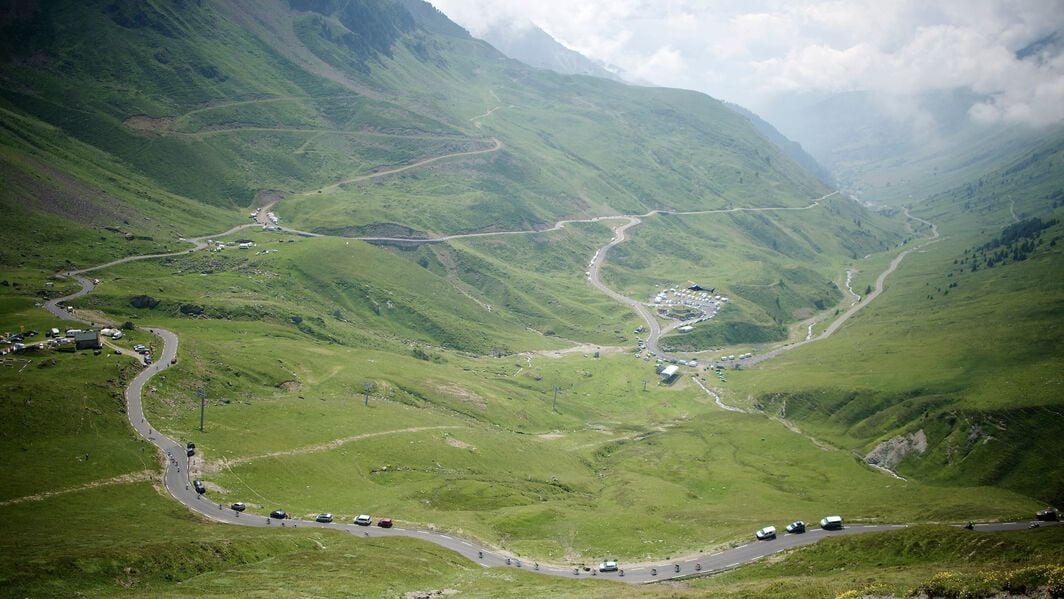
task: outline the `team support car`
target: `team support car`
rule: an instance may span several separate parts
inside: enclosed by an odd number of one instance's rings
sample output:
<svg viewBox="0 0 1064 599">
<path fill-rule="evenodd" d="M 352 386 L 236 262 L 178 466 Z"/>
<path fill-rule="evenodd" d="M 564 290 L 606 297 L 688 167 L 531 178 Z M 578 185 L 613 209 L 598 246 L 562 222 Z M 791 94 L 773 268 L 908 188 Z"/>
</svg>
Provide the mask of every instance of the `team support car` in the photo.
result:
<svg viewBox="0 0 1064 599">
<path fill-rule="evenodd" d="M 330 513 L 320 513 L 316 518 L 316 522 L 323 523 L 331 523 L 333 520 L 333 515 Z"/>
<path fill-rule="evenodd" d="M 235 502 L 230 506 L 233 511 L 242 512 L 246 510 L 246 505 L 242 502 Z"/>
<path fill-rule="evenodd" d="M 820 521 L 821 528 L 825 530 L 838 530 L 843 528 L 843 518 L 840 516 L 827 516 Z"/>
<path fill-rule="evenodd" d="M 768 526 L 763 528 L 756 531 L 755 535 L 758 540 L 768 540 L 775 539 L 777 532 L 775 526 Z"/>
<path fill-rule="evenodd" d="M 206 493 L 206 489 L 205 485 L 203 481 L 198 479 L 193 481 L 193 485 L 195 490 L 198 494 L 202 494 Z"/>
<path fill-rule="evenodd" d="M 1036 519 L 1040 521 L 1058 521 L 1058 511 L 1052 507 L 1048 507 L 1042 510 L 1041 510 L 1036 513 Z"/>
<path fill-rule="evenodd" d="M 796 521 L 786 526 L 786 532 L 793 534 L 798 534 L 806 532 L 806 524 L 802 521 Z"/>
<path fill-rule="evenodd" d="M 598 568 L 600 572 L 611 572 L 618 571 L 619 567 L 617 561 L 613 560 L 608 560 L 601 563 Z"/>
<path fill-rule="evenodd" d="M 270 513 L 269 517 L 273 519 L 279 519 L 281 520 L 288 519 L 288 514 L 283 510 L 277 509 Z"/>
<path fill-rule="evenodd" d="M 391 518 L 383 518 L 378 521 L 377 526 L 383 528 L 390 528 L 393 526 L 393 522 Z"/>
<path fill-rule="evenodd" d="M 372 523 L 372 519 L 370 515 L 363 514 L 358 516 L 354 519 L 355 525 L 368 526 Z"/>
</svg>

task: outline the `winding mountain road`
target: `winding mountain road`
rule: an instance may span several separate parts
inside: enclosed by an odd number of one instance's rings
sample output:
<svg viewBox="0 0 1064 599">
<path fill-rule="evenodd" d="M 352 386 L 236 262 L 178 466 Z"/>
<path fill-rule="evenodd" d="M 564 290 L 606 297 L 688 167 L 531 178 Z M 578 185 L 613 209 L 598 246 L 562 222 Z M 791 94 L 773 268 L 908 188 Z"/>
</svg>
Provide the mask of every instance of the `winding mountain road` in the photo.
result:
<svg viewBox="0 0 1064 599">
<path fill-rule="evenodd" d="M 471 539 L 465 539 L 438 531 L 396 526 L 388 529 L 341 523 L 324 524 L 303 520 L 274 520 L 261 515 L 238 512 L 195 492 L 189 477 L 185 445 L 158 432 L 145 417 L 143 406 L 143 390 L 150 379 L 169 367 L 178 354 L 179 338 L 172 331 L 156 327 L 144 327 L 146 331 L 161 338 L 163 347 L 159 360 L 137 374 L 125 390 L 128 421 L 136 432 L 160 450 L 163 467 L 162 483 L 173 498 L 190 509 L 214 521 L 233 525 L 282 528 L 318 528 L 339 530 L 363 537 L 401 536 L 421 539 L 452 550 L 485 567 L 525 568 L 544 574 L 570 578 L 595 577 L 633 583 L 647 583 L 719 572 L 750 563 L 771 554 L 831 537 L 894 530 L 906 525 L 851 525 L 836 531 L 813 530 L 799 535 L 784 534 L 775 540 L 751 542 L 711 554 L 695 554 L 663 562 L 635 564 L 627 567 L 622 562 L 620 571 L 599 573 L 596 569 L 597 563 L 587 563 L 588 568 L 530 562 L 510 553 L 480 545 Z M 616 300 L 637 310 L 650 326 L 654 343 L 661 328 L 646 305 L 612 291 L 600 281 L 599 271 L 609 249 L 624 241 L 626 231 L 640 223 L 642 218 L 656 214 L 677 215 L 776 210 L 804 210 L 816 206 L 819 200 L 800 208 L 739 208 L 691 212 L 653 211 L 637 216 L 610 216 L 558 222 L 552 229 L 558 229 L 571 222 L 591 222 L 620 219 L 626 221 L 614 229 L 615 237 L 596 253 L 589 278 L 595 286 Z M 188 251 L 133 256 L 86 268 L 59 273 L 78 282 L 80 289 L 73 293 L 47 302 L 44 307 L 58 318 L 82 322 L 62 308 L 63 304 L 84 296 L 93 291 L 94 283 L 83 274 L 132 261 L 183 255 Z M 197 249 L 205 248 L 207 239 L 220 237 L 260 224 L 255 223 L 234 227 L 223 233 L 187 239 Z M 978 524 L 976 529 L 985 531 L 1018 530 L 1028 527 L 1025 522 Z M 877 293 L 869 296 L 865 304 L 881 291 L 883 281 L 908 253 L 927 243 L 901 253 L 877 281 Z M 437 242 L 490 234 L 453 235 L 430 241 Z M 524 234 L 529 232 L 505 232 L 493 234 Z M 931 224 L 934 236 L 937 240 L 937 229 Z"/>
</svg>

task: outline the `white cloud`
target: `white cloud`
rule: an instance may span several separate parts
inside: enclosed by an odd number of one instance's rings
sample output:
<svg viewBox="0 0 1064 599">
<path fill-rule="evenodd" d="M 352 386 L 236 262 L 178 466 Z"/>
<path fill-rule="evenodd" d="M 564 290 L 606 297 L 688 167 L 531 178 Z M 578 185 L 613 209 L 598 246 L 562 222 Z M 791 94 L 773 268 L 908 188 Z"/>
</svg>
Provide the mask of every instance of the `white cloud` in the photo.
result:
<svg viewBox="0 0 1064 599">
<path fill-rule="evenodd" d="M 632 73 L 636 78 L 650 81 L 661 80 L 674 80 L 683 76 L 688 69 L 680 52 L 669 46 L 665 46 L 660 48 L 646 60 L 640 63 Z"/>
<path fill-rule="evenodd" d="M 901 95 L 960 87 L 987 97 L 969 111 L 972 119 L 1040 124 L 1064 121 L 1064 58 L 1064 12 L 1059 0 L 803 0 L 537 0 L 434 0 L 434 4 L 475 35 L 503 22 L 534 22 L 562 43 L 592 58 L 616 65 L 646 81 L 659 85 L 692 88 L 757 109 L 781 93 L 865 90 Z M 1020 61 L 1015 52 L 1059 30 L 1061 40 L 1038 55 Z"/>
</svg>

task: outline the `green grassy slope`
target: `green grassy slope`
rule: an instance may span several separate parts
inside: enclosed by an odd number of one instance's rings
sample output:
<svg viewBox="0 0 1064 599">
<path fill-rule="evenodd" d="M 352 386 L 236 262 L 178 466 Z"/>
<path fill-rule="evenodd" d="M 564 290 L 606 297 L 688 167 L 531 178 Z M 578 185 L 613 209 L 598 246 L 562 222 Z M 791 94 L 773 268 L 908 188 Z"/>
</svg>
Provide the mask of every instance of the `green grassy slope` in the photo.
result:
<svg viewBox="0 0 1064 599">
<path fill-rule="evenodd" d="M 746 376 L 731 377 L 744 392 L 753 393 L 762 407 L 772 413 L 782 412 L 810 431 L 863 453 L 893 435 L 923 430 L 930 442 L 925 455 L 911 454 L 898 466 L 901 473 L 944 484 L 966 481 L 1012 488 L 1049 502 L 1062 501 L 1059 433 L 1061 352 L 1062 259 L 1061 145 L 1056 142 L 1029 153 L 1008 166 L 956 190 L 930 198 L 917 212 L 940 225 L 943 240 L 911 256 L 888 284 L 888 292 L 830 340 L 787 355 Z M 1012 212 L 1019 218 L 1038 219 L 1015 223 Z"/>
<path fill-rule="evenodd" d="M 992 596 L 999 592 L 1034 595 L 1037 591 L 1050 588 L 1058 593 L 1061 586 L 1061 564 L 1064 560 L 1060 550 L 1061 530 L 1057 528 L 1027 533 L 981 533 L 936 526 L 926 526 L 911 529 L 847 539 L 839 538 L 789 552 L 782 559 L 774 559 L 719 576 L 693 581 L 691 587 L 717 596 L 736 597 L 813 597 L 912 596 L 922 590 L 927 596 L 970 597 Z"/>
<path fill-rule="evenodd" d="M 32 392 L 4 398 L 5 421 L 19 425 L 21 443 L 43 441 L 32 453 L 36 469 L 15 468 L 26 456 L 12 445 L 1 454 L 11 487 L 0 512 L 9 524 L 0 553 L 0 580 L 7 593 L 34 596 L 171 595 L 296 594 L 303 596 L 376 595 L 450 588 L 475 596 L 696 596 L 705 592 L 789 596 L 815 596 L 878 584 L 885 590 L 913 588 L 946 567 L 966 578 L 981 572 L 1008 572 L 1027 565 L 1059 562 L 1059 529 L 1004 535 L 985 535 L 952 529 L 930 528 L 828 542 L 725 575 L 666 588 L 631 587 L 595 581 L 563 581 L 518 571 L 485 570 L 434 546 L 403 539 L 369 541 L 343 534 L 309 530 L 248 530 L 205 522 L 184 510 L 148 482 L 113 480 L 116 475 L 156 471 L 146 445 L 124 430 L 124 415 L 112 400 L 120 384 L 101 363 L 122 359 L 62 354 L 51 367 L 38 358 L 28 370 L 0 369 L 0 374 Z M 471 426 L 403 437 L 417 443 L 399 453 L 395 444 L 348 444 L 323 460 L 289 459 L 277 469 L 268 460 L 233 466 L 232 475 L 208 477 L 234 495 L 255 487 L 297 513 L 339 500 L 376 512 L 401 506 L 387 497 L 416 487 L 419 476 L 432 483 L 430 492 L 414 494 L 427 510 L 451 523 L 468 521 L 465 510 L 486 510 L 516 497 L 499 493 L 513 484 L 498 480 L 507 452 L 525 456 L 530 449 L 562 479 L 557 483 L 526 479 L 523 492 L 531 497 L 578 494 L 605 474 L 605 490 L 594 493 L 596 511 L 611 505 L 615 495 L 625 502 L 638 501 L 645 487 L 654 494 L 654 502 L 636 506 L 643 518 L 612 519 L 616 523 L 656 518 L 664 492 L 695 494 L 712 513 L 698 519 L 727 526 L 731 517 L 715 510 L 730 503 L 726 495 L 765 502 L 754 510 L 770 515 L 774 492 L 761 485 L 730 487 L 725 455 L 739 447 L 713 449 L 711 438 L 740 427 L 729 441 L 770 447 L 788 459 L 768 454 L 741 466 L 764 474 L 766 467 L 790 468 L 789 459 L 807 463 L 804 439 L 783 430 L 762 442 L 757 417 L 725 419 L 717 430 L 703 422 L 680 423 L 679 437 L 657 432 L 627 440 L 601 441 L 599 431 L 516 445 L 490 430 L 477 430 Z M 296 425 L 311 414 L 284 409 L 289 419 L 277 418 L 285 399 L 211 406 L 208 433 L 193 436 L 208 457 L 219 442 L 232 461 L 244 452 L 283 449 Z M 525 540 L 538 527 L 573 527 L 565 513 L 579 508 L 550 508 L 557 496 L 544 506 L 526 502 L 489 517 L 490 525 L 504 527 L 515 539 L 503 543 L 520 553 L 543 551 L 549 546 Z M 27 400 L 39 411 L 44 387 L 71 396 L 64 386 L 76 382 L 83 392 L 79 426 L 91 452 L 88 461 L 78 461 L 69 424 L 64 418 L 24 418 L 17 414 Z M 332 395 L 325 403 L 315 400 L 311 413 L 325 411 L 343 434 L 392 426 L 389 412 L 412 424 L 410 410 L 374 399 L 370 417 L 344 418 L 355 407 Z M 490 459 L 493 494 L 455 477 L 459 469 L 490 465 L 473 454 Z M 562 472 L 589 441 L 597 464 L 584 482 Z M 288 488 L 310 486 L 300 493 L 269 491 L 260 476 L 275 478 L 283 471 Z M 275 423 L 256 436 L 232 435 L 236 422 Z M 915 498 L 950 509 L 947 493 L 924 489 Z M 326 490 L 330 477 L 341 477 L 354 494 L 340 498 Z M 391 481 L 359 464 L 392 464 Z M 670 486 L 653 482 L 656 463 L 669 474 Z M 93 481 L 107 481 L 104 486 L 61 492 Z M 830 495 L 854 486 L 849 474 Z M 57 492 L 55 497 L 26 498 L 22 493 Z M 18 319 L 37 328 L 49 323 L 29 321 L 32 313 Z M 714 474 L 713 480 L 698 482 L 707 466 Z M 572 397 L 565 397 L 561 412 L 573 410 Z M 356 448 L 360 458 L 353 461 L 343 455 Z M 442 474 L 430 463 L 443 461 L 447 468 Z M 661 524 L 653 525 L 653 537 L 663 536 Z M 544 444 L 560 444 L 560 453 L 544 448 Z M 447 438 L 463 442 L 467 447 L 448 445 Z M 705 540 L 705 531 L 684 532 Z M 693 503 L 679 518 L 687 522 Z M 184 377 L 179 368 L 166 376 Z M 165 398 L 169 381 L 160 381 Z"/>
<path fill-rule="evenodd" d="M 0 205 L 11 223 L 17 225 L 19 242 L 0 247 L 0 262 L 9 266 L 19 265 L 55 271 L 73 266 L 80 267 L 97 264 L 116 257 L 132 254 L 180 250 L 188 247 L 179 237 L 198 234 L 235 223 L 236 219 L 229 213 L 164 191 L 151 181 L 130 172 L 127 165 L 109 155 L 79 141 L 63 131 L 32 117 L 16 112 L 10 105 L 0 105 L 0 194 Z"/>
<path fill-rule="evenodd" d="M 432 166 L 440 174 L 429 181 L 390 181 L 366 198 L 363 183 L 287 201 L 281 210 L 298 224 L 323 230 L 394 222 L 418 230 L 449 232 L 542 225 L 565 215 L 773 201 L 787 204 L 823 193 L 823 187 L 757 133 L 744 119 L 704 95 L 681 91 L 637 88 L 591 78 L 561 76 L 525 67 L 418 9 L 416 19 L 390 3 L 365 11 L 358 2 L 321 6 L 251 6 L 248 18 L 275 19 L 270 10 L 288 17 L 286 31 L 254 34 L 227 17 L 227 7 L 149 3 L 53 3 L 36 15 L 37 28 L 21 25 L 28 42 L 10 50 L 1 73 L 4 100 L 17 110 L 56 126 L 68 134 L 113 155 L 170 191 L 224 207 L 248 205 L 262 192 L 298 194 L 420 158 L 489 147 L 493 136 L 506 144 L 503 152 Z M 392 15 L 375 24 L 359 16 L 378 11 Z M 306 54 L 321 64 L 302 65 Z"/>
</svg>

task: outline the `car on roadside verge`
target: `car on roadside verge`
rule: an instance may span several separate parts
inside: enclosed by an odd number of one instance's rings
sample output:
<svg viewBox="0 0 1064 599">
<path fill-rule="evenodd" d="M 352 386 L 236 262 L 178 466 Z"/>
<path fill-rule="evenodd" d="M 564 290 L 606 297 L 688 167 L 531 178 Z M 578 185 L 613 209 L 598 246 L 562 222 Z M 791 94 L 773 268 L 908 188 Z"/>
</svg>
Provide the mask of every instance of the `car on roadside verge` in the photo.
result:
<svg viewBox="0 0 1064 599">
<path fill-rule="evenodd" d="M 288 514 L 283 510 L 278 509 L 271 512 L 269 517 L 273 519 L 277 519 L 281 520 L 288 519 Z"/>
<path fill-rule="evenodd" d="M 618 571 L 619 567 L 617 561 L 613 560 L 608 560 L 601 563 L 598 568 L 600 572 L 611 572 Z"/>
<path fill-rule="evenodd" d="M 821 528 L 825 530 L 841 530 L 844 526 L 843 518 L 840 516 L 827 516 L 820 521 Z"/>
<path fill-rule="evenodd" d="M 333 521 L 333 517 L 331 513 L 320 513 L 316 518 L 316 522 L 323 523 L 330 523 Z"/>
<path fill-rule="evenodd" d="M 372 519 L 370 515 L 363 514 L 358 516 L 354 519 L 354 524 L 362 526 L 368 526 L 372 523 Z"/>
<path fill-rule="evenodd" d="M 245 511 L 246 505 L 242 502 L 234 502 L 229 508 L 234 511 L 241 512 Z"/>
<path fill-rule="evenodd" d="M 777 534 L 775 526 L 768 526 L 763 528 L 756 531 L 755 535 L 758 540 L 768 540 L 775 539 Z"/>
<path fill-rule="evenodd" d="M 206 489 L 205 485 L 203 481 L 198 479 L 193 481 L 193 485 L 195 490 L 197 494 L 202 494 L 206 493 Z"/>
<path fill-rule="evenodd" d="M 797 534 L 806 532 L 806 524 L 802 521 L 796 521 L 786 526 L 786 533 Z"/>
<path fill-rule="evenodd" d="M 377 526 L 383 528 L 390 528 L 393 526 L 393 522 L 391 518 L 383 518 L 378 521 Z"/>
<path fill-rule="evenodd" d="M 1036 515 L 1037 520 L 1042 521 L 1057 521 L 1059 516 L 1058 511 L 1052 507 L 1048 507 L 1044 509 L 1037 512 Z"/>
</svg>

